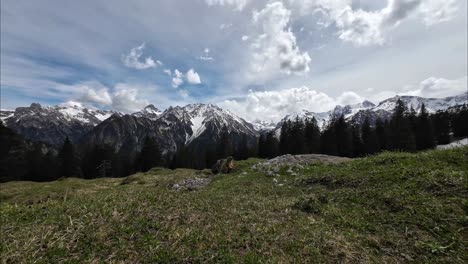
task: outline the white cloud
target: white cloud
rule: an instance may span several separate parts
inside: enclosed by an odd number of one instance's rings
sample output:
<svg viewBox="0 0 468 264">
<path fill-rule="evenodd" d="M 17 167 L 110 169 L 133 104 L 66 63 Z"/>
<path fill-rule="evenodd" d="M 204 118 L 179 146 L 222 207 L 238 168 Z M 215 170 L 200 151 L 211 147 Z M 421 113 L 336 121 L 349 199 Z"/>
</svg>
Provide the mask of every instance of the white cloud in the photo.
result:
<svg viewBox="0 0 468 264">
<path fill-rule="evenodd" d="M 91 82 L 87 83 L 82 83 L 75 86 L 78 92 L 78 96 L 76 101 L 92 105 L 99 105 L 106 106 L 112 104 L 112 99 L 108 88 L 96 82 Z"/>
<path fill-rule="evenodd" d="M 123 62 L 127 67 L 136 69 L 140 70 L 145 69 L 152 68 L 156 67 L 156 64 L 162 65 L 162 62 L 158 60 L 156 62 L 151 58 L 153 57 L 147 57 L 142 61 L 140 61 L 140 57 L 141 58 L 143 54 L 143 50 L 145 46 L 145 42 L 143 44 L 134 48 L 132 48 L 128 54 L 122 57 Z"/>
<path fill-rule="evenodd" d="M 131 86 L 131 85 L 120 83 L 115 86 L 113 94 L 113 100 L 112 105 L 113 109 L 127 113 L 131 113 L 140 110 L 149 104 L 148 100 L 138 98 L 138 89 Z"/>
<path fill-rule="evenodd" d="M 214 59 L 214 58 L 210 56 L 205 56 L 203 55 L 199 57 L 200 60 L 207 61 L 213 61 Z"/>
<path fill-rule="evenodd" d="M 432 25 L 447 21 L 453 18 L 454 15 L 458 9 L 457 4 L 456 5 L 457 0 L 427 0 L 422 2 L 419 12 L 423 14 L 425 25 Z"/>
<path fill-rule="evenodd" d="M 218 104 L 234 112 L 247 120 L 253 121 L 258 119 L 267 121 L 278 122 L 286 115 L 295 112 L 306 110 L 316 112 L 322 112 L 330 110 L 342 102 L 349 102 L 356 103 L 355 99 L 360 98 L 355 93 L 349 92 L 336 98 L 334 98 L 324 93 L 316 91 L 305 86 L 302 87 L 286 89 L 278 91 L 249 91 L 245 99 L 241 100 L 226 100 Z M 354 100 L 349 100 L 351 98 Z"/>
<path fill-rule="evenodd" d="M 272 75 L 282 72 L 288 74 L 301 74 L 309 71 L 310 55 L 306 52 L 301 52 L 296 43 L 296 38 L 288 26 L 290 19 L 291 13 L 280 1 L 265 5 L 265 8 L 258 12 L 254 10 L 253 17 L 253 22 L 260 31 L 258 36 L 254 39 L 250 46 L 251 52 L 251 78 L 268 78 Z"/>
<path fill-rule="evenodd" d="M 467 91 L 467 83 L 468 81 L 467 76 L 461 78 L 452 80 L 441 78 L 431 77 L 424 80 L 420 83 L 416 89 L 411 90 L 412 86 L 408 87 L 410 90 L 400 94 L 405 95 L 411 95 L 425 97 L 430 97 L 441 98 L 449 96 L 461 94 Z"/>
<path fill-rule="evenodd" d="M 242 41 L 247 41 L 249 38 L 249 36 L 245 35 L 244 35 L 241 37 Z"/>
<path fill-rule="evenodd" d="M 183 79 L 183 73 L 181 72 L 177 69 L 175 69 L 174 72 L 174 77 L 172 79 L 172 87 L 177 88 L 184 82 Z"/>
<path fill-rule="evenodd" d="M 339 95 L 336 100 L 338 105 L 347 105 L 359 103 L 364 101 L 365 99 L 356 93 L 351 91 L 346 91 Z"/>
<path fill-rule="evenodd" d="M 169 69 L 164 69 L 163 72 L 169 76 L 173 75 L 172 74 L 171 70 Z"/>
<path fill-rule="evenodd" d="M 177 69 L 174 70 L 173 74 L 172 83 L 172 87 L 177 88 L 181 85 L 186 81 L 190 84 L 200 84 L 201 80 L 198 73 L 192 68 L 188 70 L 186 74 L 185 74 L 181 72 Z"/>
<path fill-rule="evenodd" d="M 233 6 L 235 9 L 240 11 L 241 10 L 245 7 L 250 0 L 205 0 L 206 3 L 210 6 L 216 5 L 225 6 Z"/>
<path fill-rule="evenodd" d="M 193 69 L 189 69 L 187 72 L 186 76 L 188 83 L 193 84 L 200 84 L 201 82 L 200 78 L 197 72 L 196 73 Z"/>
<path fill-rule="evenodd" d="M 412 14 L 423 20 L 426 25 L 431 25 L 450 20 L 458 9 L 456 4 L 457 0 L 388 0 L 387 4 L 384 8 L 374 11 L 368 11 L 361 9 L 354 9 L 353 4 L 351 0 L 337 0 L 333 1 L 319 0 L 289 0 L 290 3 L 304 15 L 312 14 L 321 16 L 325 21 L 319 20 L 320 25 L 327 25 L 334 23 L 338 31 L 337 34 L 341 40 L 352 43 L 357 46 L 380 45 L 385 44 L 385 36 L 388 30 L 399 25 Z"/>
</svg>

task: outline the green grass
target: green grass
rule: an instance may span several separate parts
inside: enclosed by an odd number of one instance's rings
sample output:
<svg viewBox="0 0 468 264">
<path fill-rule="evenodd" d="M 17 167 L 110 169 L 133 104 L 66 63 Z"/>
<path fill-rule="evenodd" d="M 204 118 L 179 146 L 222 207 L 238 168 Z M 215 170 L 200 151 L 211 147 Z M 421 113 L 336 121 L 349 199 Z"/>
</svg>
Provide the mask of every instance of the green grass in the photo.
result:
<svg viewBox="0 0 468 264">
<path fill-rule="evenodd" d="M 467 263 L 468 213 L 468 147 L 453 150 L 431 151 L 416 154 L 398 153 L 384 153 L 339 165 L 314 165 L 299 171 L 296 177 L 283 170 L 276 183 L 271 178 L 250 169 L 258 160 L 238 161 L 238 167 L 232 174 L 216 176 L 208 186 L 198 191 L 174 191 L 169 186 L 184 179 L 198 177 L 209 177 L 208 171 L 154 169 L 146 173 L 133 175 L 124 179 L 97 179 L 93 180 L 69 179 L 49 183 L 11 182 L 0 185 L 1 238 L 0 243 L 1 261 L 7 263 L 29 262 L 48 263 L 114 262 L 175 263 L 347 263 Z"/>
</svg>

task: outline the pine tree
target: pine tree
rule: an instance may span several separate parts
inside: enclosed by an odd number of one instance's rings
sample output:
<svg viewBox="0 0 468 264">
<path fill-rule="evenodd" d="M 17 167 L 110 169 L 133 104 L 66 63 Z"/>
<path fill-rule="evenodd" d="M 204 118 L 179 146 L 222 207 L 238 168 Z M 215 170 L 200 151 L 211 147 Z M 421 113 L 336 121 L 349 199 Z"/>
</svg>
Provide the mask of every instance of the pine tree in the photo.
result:
<svg viewBox="0 0 468 264">
<path fill-rule="evenodd" d="M 377 135 L 375 130 L 371 128 L 369 118 L 368 120 L 367 116 L 362 125 L 361 131 L 362 135 L 363 149 L 364 154 L 373 154 L 380 151 L 380 146 L 379 144 Z"/>
<path fill-rule="evenodd" d="M 418 150 L 433 148 L 435 147 L 435 139 L 433 127 L 431 120 L 424 104 L 422 104 L 420 112 L 416 120 L 415 136 L 416 140 L 416 145 Z"/>
<path fill-rule="evenodd" d="M 58 155 L 58 157 L 60 164 L 60 171 L 61 177 L 67 177 L 78 176 L 77 173 L 77 161 L 75 155 L 74 147 L 72 143 L 70 141 L 68 137 L 65 140 L 63 145 Z"/>
<path fill-rule="evenodd" d="M 321 140 L 320 138 L 321 146 L 321 153 L 327 154 L 330 155 L 338 155 L 338 147 L 336 139 L 335 122 L 333 119 L 330 124 L 325 128 L 321 135 Z"/>
<path fill-rule="evenodd" d="M 249 155 L 249 150 L 247 136 L 248 135 L 244 134 L 242 136 L 242 140 L 241 140 L 238 152 L 237 158 L 240 160 L 244 160 L 248 159 Z"/>
<path fill-rule="evenodd" d="M 304 154 L 306 151 L 305 144 L 304 125 L 303 121 L 298 118 L 297 116 L 290 130 L 290 136 L 288 140 L 289 141 L 291 145 L 291 149 L 290 153 L 295 155 L 298 154 Z"/>
<path fill-rule="evenodd" d="M 277 156 L 278 156 L 279 151 L 278 146 L 278 140 L 274 137 L 274 133 L 268 133 L 266 137 L 265 148 L 265 152 L 267 158 L 273 158 Z"/>
<path fill-rule="evenodd" d="M 360 130 L 360 127 L 356 125 L 349 128 L 351 129 L 352 139 L 352 147 L 353 151 L 352 153 L 352 157 L 358 157 L 363 155 L 364 153 L 365 155 L 364 147 Z"/>
<path fill-rule="evenodd" d="M 262 158 L 266 158 L 267 157 L 266 150 L 266 136 L 265 134 L 261 134 L 258 141 L 258 157 Z"/>
<path fill-rule="evenodd" d="M 445 111 L 437 111 L 432 117 L 433 122 L 434 126 L 434 131 L 437 144 L 446 144 L 450 143 L 450 115 Z"/>
<path fill-rule="evenodd" d="M 466 104 L 465 103 L 458 111 L 453 114 L 452 121 L 452 128 L 454 136 L 454 137 L 458 138 L 467 137 L 468 135 L 468 108 Z"/>
<path fill-rule="evenodd" d="M 156 142 L 153 138 L 149 137 L 146 137 L 143 147 L 138 157 L 137 161 L 139 169 L 143 172 L 145 172 L 161 164 L 161 152 Z"/>
<path fill-rule="evenodd" d="M 384 122 L 379 118 L 376 120 L 376 124 L 375 131 L 378 139 L 379 147 L 380 150 L 384 150 L 388 149 L 388 140 L 389 142 L 388 135 L 388 122 Z"/>
<path fill-rule="evenodd" d="M 352 134 L 350 129 L 348 125 L 345 120 L 343 115 L 341 115 L 336 121 L 334 124 L 335 128 L 336 138 L 338 155 L 341 156 L 350 157 L 353 155 L 352 142 Z"/>
<path fill-rule="evenodd" d="M 392 118 L 390 122 L 390 147 L 392 150 L 415 151 L 416 147 L 414 135 L 410 120 L 412 119 L 407 113 L 406 107 L 401 99 L 397 100 Z"/>
<path fill-rule="evenodd" d="M 220 138 L 218 143 L 217 152 L 217 159 L 225 158 L 233 155 L 233 147 L 229 132 L 226 126 L 223 126 L 222 130 L 221 131 Z"/>
<path fill-rule="evenodd" d="M 281 127 L 281 132 L 280 137 L 279 148 L 280 154 L 284 155 L 285 154 L 291 153 L 292 149 L 290 140 L 291 138 L 291 132 L 292 124 L 290 120 L 286 120 L 288 121 L 284 121 Z"/>
<path fill-rule="evenodd" d="M 319 153 L 320 151 L 320 131 L 315 118 L 313 117 L 311 120 L 307 118 L 305 125 L 305 130 L 304 135 L 305 133 L 306 148 L 306 152 L 309 153 Z"/>
</svg>

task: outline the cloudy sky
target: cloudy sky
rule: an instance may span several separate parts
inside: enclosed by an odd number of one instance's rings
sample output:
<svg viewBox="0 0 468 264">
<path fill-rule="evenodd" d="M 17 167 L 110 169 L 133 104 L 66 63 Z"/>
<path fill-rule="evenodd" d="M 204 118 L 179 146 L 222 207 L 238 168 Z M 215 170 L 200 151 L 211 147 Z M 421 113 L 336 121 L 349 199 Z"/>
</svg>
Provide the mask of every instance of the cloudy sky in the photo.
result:
<svg viewBox="0 0 468 264">
<path fill-rule="evenodd" d="M 36 102 L 51 105 L 73 102 L 90 107 L 132 112 L 152 103 L 162 110 L 169 106 L 198 102 L 214 103 L 229 109 L 250 121 L 257 119 L 276 121 L 289 112 L 305 109 L 313 111 L 326 111 L 338 104 L 356 103 L 368 99 L 374 102 L 399 94 L 406 94 L 430 97 L 442 97 L 459 94 L 467 90 L 467 0 L 287 0 L 279 1 L 247 0 L 162 0 L 155 1 L 93 0 L 45 0 L 41 1 L 1 0 L 1 109 L 8 109 Z"/>
</svg>

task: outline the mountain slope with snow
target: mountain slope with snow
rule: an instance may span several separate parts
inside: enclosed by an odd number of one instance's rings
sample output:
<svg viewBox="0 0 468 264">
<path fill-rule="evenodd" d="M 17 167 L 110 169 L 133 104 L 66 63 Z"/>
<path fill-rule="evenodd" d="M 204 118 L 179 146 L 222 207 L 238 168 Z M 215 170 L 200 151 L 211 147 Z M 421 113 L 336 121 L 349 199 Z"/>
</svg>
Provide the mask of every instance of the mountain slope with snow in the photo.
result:
<svg viewBox="0 0 468 264">
<path fill-rule="evenodd" d="M 61 145 L 67 136 L 75 142 L 82 136 L 104 120 L 108 118 L 115 112 L 111 111 L 87 109 L 79 105 L 49 106 L 42 106 L 36 103 L 32 103 L 29 107 L 19 107 L 14 111 L 2 111 L 0 116 L 3 123 L 8 127 L 14 130 L 28 139 L 35 141 L 39 141 L 54 145 Z"/>
<path fill-rule="evenodd" d="M 372 125 L 378 119 L 387 120 L 391 117 L 397 101 L 401 99 L 407 108 L 412 108 L 417 112 L 419 112 L 423 103 L 430 114 L 440 110 L 446 110 L 462 104 L 467 103 L 468 93 L 465 93 L 460 95 L 443 98 L 426 98 L 414 96 L 396 96 L 382 101 L 376 105 L 368 101 L 352 105 L 340 106 L 336 106 L 333 110 L 326 112 L 321 112 L 317 113 L 304 110 L 292 113 L 284 117 L 276 126 L 272 131 L 278 136 L 280 135 L 281 126 L 285 121 L 289 120 L 293 121 L 297 118 L 303 120 L 315 118 L 320 129 L 323 130 L 334 117 L 344 116 L 347 121 L 353 124 L 362 124 L 367 117 Z"/>
</svg>

